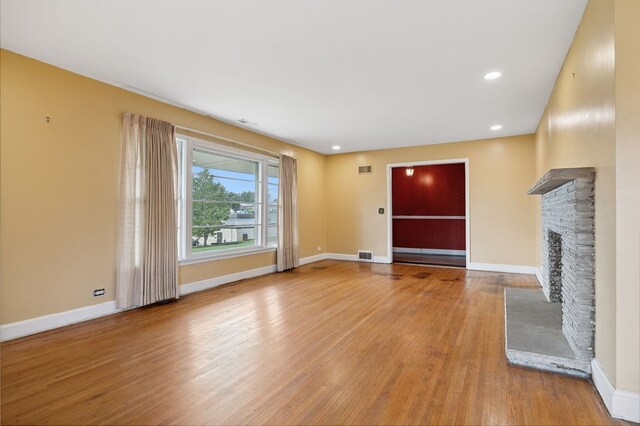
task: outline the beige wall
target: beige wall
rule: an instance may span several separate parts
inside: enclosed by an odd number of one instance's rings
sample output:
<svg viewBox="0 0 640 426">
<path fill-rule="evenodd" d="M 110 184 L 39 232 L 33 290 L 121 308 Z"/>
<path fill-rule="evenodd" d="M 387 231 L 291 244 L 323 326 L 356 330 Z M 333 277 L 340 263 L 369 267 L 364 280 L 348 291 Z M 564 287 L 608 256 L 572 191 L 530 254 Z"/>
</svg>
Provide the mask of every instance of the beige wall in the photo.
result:
<svg viewBox="0 0 640 426">
<path fill-rule="evenodd" d="M 538 177 L 550 168 L 592 166 L 596 167 L 595 212 L 596 254 L 596 320 L 595 349 L 596 358 L 613 384 L 619 389 L 640 392 L 640 383 L 638 337 L 640 333 L 639 301 L 640 261 L 640 233 L 638 225 L 640 168 L 638 119 L 640 115 L 639 96 L 640 54 L 638 42 L 640 38 L 637 23 L 640 18 L 640 3 L 635 0 L 590 0 L 543 116 L 536 134 L 536 167 Z M 540 254 L 541 236 L 538 230 L 536 237 L 537 265 L 541 264 Z M 539 203 L 537 203 L 537 225 L 539 231 Z"/>
<path fill-rule="evenodd" d="M 587 6 L 571 47 L 559 75 L 536 134 L 537 177 L 552 168 L 592 166 L 596 168 L 595 202 L 596 276 L 596 324 L 595 355 L 613 384 L 616 379 L 616 331 L 616 295 L 615 248 L 616 244 L 615 181 L 615 96 L 614 9 L 612 0 L 591 0 Z M 536 241 L 538 257 L 537 266 L 541 265 L 540 252 L 541 240 L 539 220 Z"/>
<path fill-rule="evenodd" d="M 615 4 L 616 104 L 616 245 L 617 249 L 616 266 L 616 318 L 617 388 L 625 391 L 640 392 L 640 205 L 640 11 L 640 0 L 616 0 Z"/>
<path fill-rule="evenodd" d="M 373 250 L 375 256 L 387 256 L 387 211 L 383 216 L 377 213 L 379 207 L 387 208 L 387 187 L 386 164 L 448 159 L 469 158 L 470 182 L 470 233 L 472 262 L 520 265 L 535 265 L 535 199 L 527 195 L 527 189 L 535 183 L 534 140 L 532 135 L 523 136 L 353 153 L 329 156 L 327 160 L 327 197 L 328 207 L 327 220 L 330 225 L 327 230 L 328 252 L 354 255 L 359 250 Z M 373 173 L 369 175 L 357 175 L 358 165 L 373 165 Z"/>
<path fill-rule="evenodd" d="M 299 162 L 299 204 L 301 257 L 317 254 L 316 247 L 326 247 L 324 184 L 325 156 L 229 125 L 207 117 L 175 107 L 3 50 L 0 57 L 1 75 L 1 241 L 2 323 L 8 323 L 103 302 L 113 299 L 115 278 L 119 171 L 122 113 L 129 111 L 139 113 L 295 156 Z M 180 267 L 180 282 L 185 283 L 274 264 L 273 252 Z M 92 298 L 92 289 L 106 288 L 106 297 Z M 51 123 L 45 123 L 45 116 L 51 116 Z"/>
<path fill-rule="evenodd" d="M 640 234 L 638 217 L 640 194 L 639 123 L 640 63 L 639 38 L 640 0 L 590 0 L 535 135 L 325 156 L 260 135 L 2 50 L 0 61 L 0 135 L 1 197 L 0 216 L 1 320 L 3 324 L 112 300 L 114 292 L 121 116 L 128 110 L 295 156 L 299 161 L 299 209 L 302 258 L 322 252 L 353 254 L 359 249 L 373 250 L 377 256 L 387 256 L 386 215 L 378 215 L 377 208 L 386 206 L 386 164 L 469 157 L 470 171 L 470 229 L 472 262 L 540 266 L 540 198 L 525 195 L 528 187 L 549 168 L 596 166 L 596 357 L 617 389 L 640 392 L 639 362 Z M 187 283 L 274 264 L 274 252 L 180 267 L 180 283 Z M 373 175 L 357 175 L 358 165 L 373 165 Z M 107 291 L 106 297 L 92 298 L 90 290 L 103 286 Z"/>
</svg>

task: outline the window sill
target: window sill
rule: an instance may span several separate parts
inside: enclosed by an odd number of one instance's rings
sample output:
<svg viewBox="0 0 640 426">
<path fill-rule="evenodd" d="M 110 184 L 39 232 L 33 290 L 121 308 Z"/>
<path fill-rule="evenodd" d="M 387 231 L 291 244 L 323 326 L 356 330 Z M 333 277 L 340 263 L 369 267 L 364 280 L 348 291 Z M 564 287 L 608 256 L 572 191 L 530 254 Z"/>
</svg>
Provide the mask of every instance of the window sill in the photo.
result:
<svg viewBox="0 0 640 426">
<path fill-rule="evenodd" d="M 178 263 L 179 266 L 210 262 L 227 259 L 258 254 L 277 251 L 275 247 L 261 247 L 254 249 L 239 251 L 229 253 L 225 253 L 202 256 L 193 256 L 188 259 L 180 260 Z"/>
</svg>

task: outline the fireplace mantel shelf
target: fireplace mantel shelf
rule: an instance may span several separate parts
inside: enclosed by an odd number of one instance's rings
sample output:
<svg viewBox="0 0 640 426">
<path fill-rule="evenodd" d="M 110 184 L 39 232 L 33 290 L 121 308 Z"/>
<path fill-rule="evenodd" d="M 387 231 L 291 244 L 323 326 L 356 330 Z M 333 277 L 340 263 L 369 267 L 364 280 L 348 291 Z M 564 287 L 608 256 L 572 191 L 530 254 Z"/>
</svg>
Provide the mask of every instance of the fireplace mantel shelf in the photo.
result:
<svg viewBox="0 0 640 426">
<path fill-rule="evenodd" d="M 593 176 L 595 169 L 591 167 L 586 167 L 582 168 L 565 168 L 551 169 L 540 178 L 533 187 L 528 190 L 528 195 L 540 194 L 544 194 L 564 184 L 573 180 L 582 178 L 593 179 Z"/>
</svg>

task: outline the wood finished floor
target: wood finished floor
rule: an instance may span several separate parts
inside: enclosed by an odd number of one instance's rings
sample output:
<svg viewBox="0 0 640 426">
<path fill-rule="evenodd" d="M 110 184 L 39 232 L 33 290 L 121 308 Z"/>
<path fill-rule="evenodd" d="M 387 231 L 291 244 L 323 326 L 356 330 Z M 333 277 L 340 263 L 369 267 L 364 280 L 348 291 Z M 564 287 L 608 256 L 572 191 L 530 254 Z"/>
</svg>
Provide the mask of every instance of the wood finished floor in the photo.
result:
<svg viewBox="0 0 640 426">
<path fill-rule="evenodd" d="M 535 277 L 398 264 L 388 265 L 324 260 L 286 273 L 269 275 L 183 297 L 176 303 L 143 308 L 2 344 L 2 424 L 16 424 L 458 424 L 614 424 L 590 381 L 508 366 L 504 354 L 503 291 L 505 287 L 536 287 Z"/>
</svg>

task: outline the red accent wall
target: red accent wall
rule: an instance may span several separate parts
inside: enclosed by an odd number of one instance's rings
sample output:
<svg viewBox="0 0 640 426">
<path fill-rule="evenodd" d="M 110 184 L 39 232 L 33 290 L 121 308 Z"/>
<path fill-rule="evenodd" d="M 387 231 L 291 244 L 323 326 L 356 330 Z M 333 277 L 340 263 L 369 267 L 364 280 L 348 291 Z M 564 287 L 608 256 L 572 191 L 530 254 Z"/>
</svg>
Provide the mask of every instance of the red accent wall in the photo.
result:
<svg viewBox="0 0 640 426">
<path fill-rule="evenodd" d="M 465 164 L 452 164 L 421 166 L 415 166 L 413 176 L 407 176 L 404 167 L 392 169 L 392 216 L 465 216 Z M 393 247 L 465 250 L 465 219 L 393 219 Z"/>
</svg>

